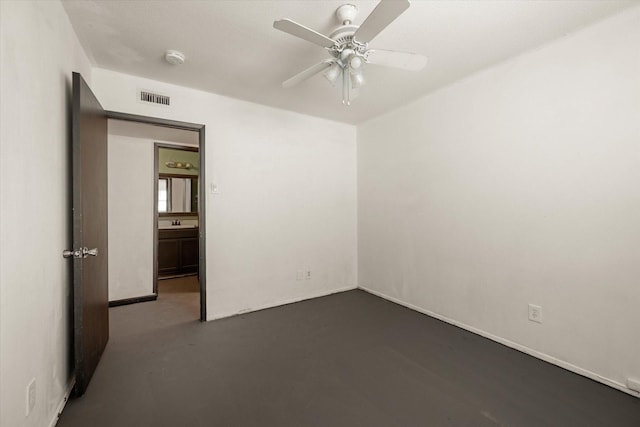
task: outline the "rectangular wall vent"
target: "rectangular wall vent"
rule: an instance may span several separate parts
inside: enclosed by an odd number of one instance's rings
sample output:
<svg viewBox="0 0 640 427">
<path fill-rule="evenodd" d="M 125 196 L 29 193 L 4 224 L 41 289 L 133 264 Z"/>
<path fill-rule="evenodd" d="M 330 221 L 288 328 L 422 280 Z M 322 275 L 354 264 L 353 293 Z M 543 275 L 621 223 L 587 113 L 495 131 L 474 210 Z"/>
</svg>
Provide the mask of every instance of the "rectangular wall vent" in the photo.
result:
<svg viewBox="0 0 640 427">
<path fill-rule="evenodd" d="M 142 90 L 138 92 L 140 95 L 139 97 L 139 101 L 143 102 L 156 104 L 160 105 L 169 106 L 170 104 L 170 97 L 168 96 L 150 92 Z"/>
</svg>

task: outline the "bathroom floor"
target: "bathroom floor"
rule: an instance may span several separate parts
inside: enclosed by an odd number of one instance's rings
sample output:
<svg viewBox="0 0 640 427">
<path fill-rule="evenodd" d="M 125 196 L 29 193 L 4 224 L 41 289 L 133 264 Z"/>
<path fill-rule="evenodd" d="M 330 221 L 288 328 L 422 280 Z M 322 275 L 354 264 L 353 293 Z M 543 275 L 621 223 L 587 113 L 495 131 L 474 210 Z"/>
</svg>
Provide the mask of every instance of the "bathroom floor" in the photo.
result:
<svg viewBox="0 0 640 427">
<path fill-rule="evenodd" d="M 200 313 L 199 284 L 198 275 L 180 277 L 168 279 L 158 280 L 157 293 L 158 291 L 158 302 L 163 305 L 169 310 L 175 310 L 191 319 L 199 319 Z"/>
</svg>

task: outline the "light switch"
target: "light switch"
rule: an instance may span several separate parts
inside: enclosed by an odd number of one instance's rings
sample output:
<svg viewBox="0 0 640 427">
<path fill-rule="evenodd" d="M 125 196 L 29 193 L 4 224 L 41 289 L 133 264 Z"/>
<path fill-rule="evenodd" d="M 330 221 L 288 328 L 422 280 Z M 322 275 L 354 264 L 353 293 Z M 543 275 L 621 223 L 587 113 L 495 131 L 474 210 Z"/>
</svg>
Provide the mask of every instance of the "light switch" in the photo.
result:
<svg viewBox="0 0 640 427">
<path fill-rule="evenodd" d="M 211 183 L 210 186 L 210 193 L 214 195 L 220 194 L 219 188 L 218 187 L 215 183 Z"/>
</svg>

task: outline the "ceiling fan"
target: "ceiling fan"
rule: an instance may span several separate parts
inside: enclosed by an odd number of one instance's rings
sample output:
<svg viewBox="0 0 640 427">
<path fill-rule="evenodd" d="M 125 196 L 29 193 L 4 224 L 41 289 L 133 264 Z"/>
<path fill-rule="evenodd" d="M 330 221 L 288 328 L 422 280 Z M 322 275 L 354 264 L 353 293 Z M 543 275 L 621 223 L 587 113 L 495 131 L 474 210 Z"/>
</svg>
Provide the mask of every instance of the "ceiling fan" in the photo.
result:
<svg viewBox="0 0 640 427">
<path fill-rule="evenodd" d="M 333 85 L 342 77 L 342 103 L 350 106 L 352 95 L 352 90 L 361 87 L 364 83 L 363 69 L 366 64 L 379 65 L 397 68 L 410 71 L 420 71 L 426 64 L 426 57 L 418 54 L 388 50 L 370 49 L 368 44 L 385 28 L 411 6 L 409 0 L 382 0 L 360 26 L 353 24 L 357 11 L 357 6 L 350 4 L 344 4 L 337 9 L 335 13 L 340 25 L 328 37 L 289 19 L 274 20 L 274 28 L 285 32 L 325 48 L 331 57 L 297 74 L 284 82 L 282 87 L 289 88 L 319 73 L 324 71 L 324 75 Z"/>
</svg>

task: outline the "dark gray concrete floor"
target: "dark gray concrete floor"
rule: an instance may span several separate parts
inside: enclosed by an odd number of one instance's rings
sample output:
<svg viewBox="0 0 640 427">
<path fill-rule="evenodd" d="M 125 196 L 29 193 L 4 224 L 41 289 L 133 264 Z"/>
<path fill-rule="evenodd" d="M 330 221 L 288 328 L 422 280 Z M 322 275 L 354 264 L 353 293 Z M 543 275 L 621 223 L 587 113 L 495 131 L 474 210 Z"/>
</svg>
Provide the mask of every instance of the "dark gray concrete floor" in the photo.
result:
<svg viewBox="0 0 640 427">
<path fill-rule="evenodd" d="M 361 291 L 352 291 L 207 323 L 198 322 L 197 286 L 184 281 L 190 292 L 160 292 L 159 301 L 111 308 L 111 339 L 85 396 L 68 403 L 57 426 L 62 427 L 135 426 L 139 427 L 254 426 L 316 426 L 321 427 L 358 426 L 575 426 L 640 427 L 640 400 L 478 336 Z"/>
</svg>

